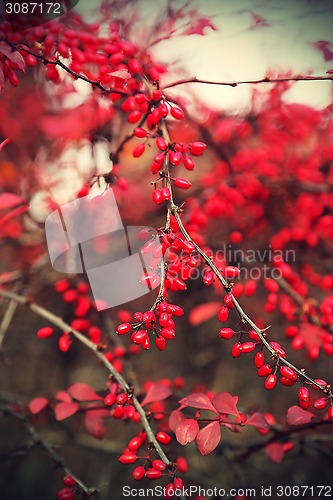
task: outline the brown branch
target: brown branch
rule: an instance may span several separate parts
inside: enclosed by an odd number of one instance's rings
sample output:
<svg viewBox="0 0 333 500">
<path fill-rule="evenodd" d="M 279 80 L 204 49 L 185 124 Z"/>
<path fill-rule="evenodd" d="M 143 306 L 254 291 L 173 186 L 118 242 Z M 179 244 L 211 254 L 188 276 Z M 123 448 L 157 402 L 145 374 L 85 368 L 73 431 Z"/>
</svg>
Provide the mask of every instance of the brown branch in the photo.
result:
<svg viewBox="0 0 333 500">
<path fill-rule="evenodd" d="M 167 85 L 160 90 L 165 90 L 181 85 L 189 83 L 196 83 L 213 85 L 235 87 L 245 84 L 277 83 L 283 82 L 296 81 L 333 81 L 333 76 L 326 76 L 322 75 L 316 76 L 309 75 L 305 76 L 299 75 L 293 75 L 295 76 L 276 78 L 272 78 L 267 76 L 261 79 L 256 80 L 252 80 L 231 82 L 221 82 L 199 79 L 195 77 L 187 79 L 182 79 Z"/>
<path fill-rule="evenodd" d="M 0 296 L 26 306 L 33 312 L 45 319 L 63 331 L 72 335 L 95 354 L 95 355 L 107 369 L 124 391 L 130 391 L 130 386 L 122 376 L 99 350 L 97 345 L 92 342 L 80 332 L 74 329 L 67 323 L 57 316 L 43 307 L 35 303 L 30 299 L 24 296 L 2 289 L 0 289 Z M 146 413 L 134 394 L 132 398 L 133 405 L 138 412 L 143 426 L 147 434 L 148 439 L 152 444 L 161 459 L 168 466 L 170 462 L 157 440 L 147 418 Z"/>
<path fill-rule="evenodd" d="M 274 435 L 263 441 L 259 441 L 251 444 L 238 444 L 240 445 L 234 443 L 229 445 L 235 450 L 247 448 L 243 453 L 239 455 L 238 459 L 241 461 L 245 460 L 248 458 L 254 453 L 264 448 L 268 445 L 272 443 L 296 434 L 319 427 L 330 425 L 332 426 L 332 421 L 328 420 L 321 420 L 317 421 L 312 421 L 308 423 L 297 426 L 291 426 L 284 430 L 274 428 Z"/>
<path fill-rule="evenodd" d="M 0 41 L 5 41 L 15 50 L 20 50 L 32 55 L 43 62 L 44 65 L 50 64 L 55 65 L 60 67 L 76 79 L 79 79 L 84 81 L 99 89 L 106 94 L 111 94 L 113 93 L 125 96 L 129 94 L 124 91 L 113 89 L 108 89 L 101 84 L 99 80 L 93 80 L 81 74 L 76 72 L 71 69 L 61 61 L 58 58 L 54 60 L 47 59 L 44 55 L 35 53 L 35 52 L 28 49 L 23 45 L 14 43 L 3 37 Z"/>
<path fill-rule="evenodd" d="M 8 415 L 14 418 L 22 423 L 32 437 L 35 445 L 39 446 L 44 449 L 49 457 L 63 470 L 64 474 L 73 477 L 75 481 L 85 493 L 90 494 L 94 494 L 97 490 L 93 488 L 90 488 L 83 483 L 65 464 L 63 460 L 55 451 L 40 435 L 32 424 L 31 424 L 26 416 L 13 410 L 9 405 L 2 402 L 0 402 L 0 410 L 3 414 Z"/>
</svg>

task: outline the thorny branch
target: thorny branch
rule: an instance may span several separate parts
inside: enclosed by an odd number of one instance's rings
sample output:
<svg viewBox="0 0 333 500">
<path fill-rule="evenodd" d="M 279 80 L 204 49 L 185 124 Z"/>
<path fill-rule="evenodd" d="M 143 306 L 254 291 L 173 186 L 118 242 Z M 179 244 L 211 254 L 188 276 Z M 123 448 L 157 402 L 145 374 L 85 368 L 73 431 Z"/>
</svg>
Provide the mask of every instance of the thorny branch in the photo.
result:
<svg viewBox="0 0 333 500">
<path fill-rule="evenodd" d="M 30 299 L 24 296 L 16 294 L 16 293 L 0 289 L 0 296 L 26 306 L 33 312 L 48 321 L 61 330 L 73 336 L 93 352 L 114 378 L 123 389 L 125 391 L 130 391 L 130 387 L 126 380 L 122 376 L 106 358 L 103 353 L 99 351 L 98 346 L 92 342 L 86 337 L 78 331 L 73 328 L 59 317 L 43 307 L 35 303 Z M 132 398 L 133 405 L 138 412 L 143 426 L 147 434 L 148 439 L 153 445 L 160 458 L 168 466 L 170 462 L 157 440 L 147 418 L 146 413 L 135 395 Z"/>
</svg>

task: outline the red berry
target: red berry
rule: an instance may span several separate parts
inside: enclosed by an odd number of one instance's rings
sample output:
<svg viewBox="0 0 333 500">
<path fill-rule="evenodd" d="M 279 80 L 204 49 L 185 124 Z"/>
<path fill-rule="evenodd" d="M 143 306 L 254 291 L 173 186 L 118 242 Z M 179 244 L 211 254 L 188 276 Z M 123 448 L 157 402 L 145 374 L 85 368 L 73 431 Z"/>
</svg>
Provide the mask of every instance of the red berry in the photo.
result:
<svg viewBox="0 0 333 500">
<path fill-rule="evenodd" d="M 241 346 L 241 352 L 244 353 L 249 353 L 253 351 L 255 349 L 256 345 L 254 342 L 243 342 Z"/>
<path fill-rule="evenodd" d="M 184 113 L 181 108 L 175 107 L 171 107 L 170 111 L 173 118 L 178 119 L 176 120 L 180 120 L 184 117 Z"/>
<path fill-rule="evenodd" d="M 119 335 L 123 335 L 127 333 L 131 330 L 132 327 L 130 323 L 121 323 L 116 329 L 116 333 Z"/>
<path fill-rule="evenodd" d="M 157 459 L 152 462 L 152 466 L 154 469 L 162 471 L 165 470 L 166 466 L 164 462 L 161 460 Z"/>
<path fill-rule="evenodd" d="M 158 470 L 152 468 L 147 470 L 145 476 L 149 479 L 153 480 L 161 478 L 162 474 L 162 472 Z"/>
<path fill-rule="evenodd" d="M 272 390 L 275 386 L 277 382 L 277 378 L 275 374 L 270 374 L 266 379 L 264 385 L 267 390 Z"/>
<path fill-rule="evenodd" d="M 243 345 L 239 342 L 236 342 L 233 346 L 231 352 L 232 356 L 235 358 L 239 357 L 241 354 L 241 345 Z"/>
<path fill-rule="evenodd" d="M 76 497 L 75 496 L 72 490 L 66 487 L 67 488 L 61 488 L 63 489 L 59 490 L 56 496 L 57 500 L 72 500 Z"/>
<path fill-rule="evenodd" d="M 187 170 L 191 171 L 195 168 L 195 164 L 193 160 L 188 154 L 184 155 L 183 160 L 184 165 Z"/>
<path fill-rule="evenodd" d="M 156 436 L 157 441 L 161 443 L 162 444 L 166 445 L 170 444 L 171 440 L 171 439 L 170 435 L 165 432 L 161 431 L 157 433 Z"/>
<path fill-rule="evenodd" d="M 224 270 L 224 274 L 226 277 L 227 278 L 234 278 L 239 276 L 240 272 L 239 268 L 238 268 L 234 266 L 227 266 Z"/>
<path fill-rule="evenodd" d="M 231 294 L 226 294 L 224 297 L 223 301 L 226 306 L 229 309 L 234 308 L 233 297 Z"/>
<path fill-rule="evenodd" d="M 175 330 L 171 329 L 173 328 L 168 328 L 166 327 L 161 329 L 160 335 L 167 340 L 171 340 L 174 339 L 175 335 L 176 335 Z"/>
<path fill-rule="evenodd" d="M 205 151 L 206 147 L 207 147 L 205 143 L 201 142 L 195 142 L 190 145 L 190 151 L 192 155 L 196 156 L 200 156 Z"/>
<path fill-rule="evenodd" d="M 158 350 L 163 351 L 166 347 L 166 341 L 164 337 L 162 336 L 158 337 L 156 337 L 155 342 L 156 346 Z"/>
<path fill-rule="evenodd" d="M 186 473 L 188 470 L 188 465 L 186 459 L 183 457 L 179 457 L 177 460 L 177 467 L 180 473 Z"/>
<path fill-rule="evenodd" d="M 305 387 L 301 387 L 300 389 L 299 387 L 298 393 L 299 401 L 301 408 L 306 409 L 309 407 L 310 401 L 310 395 L 309 390 Z"/>
<path fill-rule="evenodd" d="M 320 410 L 324 409 L 327 405 L 328 403 L 328 399 L 324 397 L 320 398 L 315 401 L 314 400 L 313 406 L 316 410 Z"/>
<path fill-rule="evenodd" d="M 139 144 L 134 148 L 132 153 L 133 155 L 133 157 L 139 157 L 144 153 L 145 149 L 145 144 L 141 143 L 142 144 Z"/>
<path fill-rule="evenodd" d="M 138 127 L 133 131 L 135 132 L 133 132 L 135 136 L 139 138 L 143 138 L 147 136 L 148 132 L 144 129 L 140 127 Z"/>
<path fill-rule="evenodd" d="M 207 286 L 211 286 L 214 281 L 214 273 L 211 271 L 206 271 L 203 278 L 203 283 Z"/>
<path fill-rule="evenodd" d="M 63 483 L 67 486 L 72 487 L 70 486 L 75 486 L 76 482 L 74 478 L 72 476 L 66 475 L 63 479 Z"/>
<path fill-rule="evenodd" d="M 279 343 L 275 342 L 270 342 L 269 344 L 271 347 L 279 356 L 283 357 L 287 356 L 286 355 L 285 351 L 284 351 Z"/>
<path fill-rule="evenodd" d="M 157 189 L 156 188 L 153 192 L 153 201 L 158 205 L 159 205 L 164 201 L 161 190 Z"/>
<path fill-rule="evenodd" d="M 218 320 L 223 323 L 223 322 L 227 321 L 229 314 L 229 309 L 225 306 L 223 306 L 219 309 L 218 314 Z"/>
<path fill-rule="evenodd" d="M 254 364 L 257 368 L 261 368 L 264 364 L 265 360 L 265 357 L 262 351 L 259 351 L 255 354 L 254 359 Z"/>
<path fill-rule="evenodd" d="M 281 375 L 292 381 L 296 381 L 298 377 L 297 378 L 297 374 L 294 370 L 287 366 L 281 366 L 280 371 Z"/>
<path fill-rule="evenodd" d="M 285 377 L 281 377 L 280 379 L 280 383 L 285 386 L 291 386 L 295 385 L 296 381 L 291 380 Z"/>
<path fill-rule="evenodd" d="M 58 341 L 58 344 L 59 348 L 62 352 L 66 352 L 69 350 L 71 343 L 68 333 L 63 333 L 65 334 L 61 335 Z"/>
<path fill-rule="evenodd" d="M 66 291 L 70 286 L 70 282 L 66 279 L 63 279 L 59 280 L 55 283 L 54 288 L 57 292 L 62 293 Z"/>
<path fill-rule="evenodd" d="M 115 402 L 116 398 L 116 395 L 114 393 L 110 393 L 106 395 L 104 399 L 104 404 L 108 406 L 112 406 Z"/>
<path fill-rule="evenodd" d="M 126 410 L 125 409 L 123 406 L 118 406 L 114 409 L 113 414 L 114 418 L 117 419 L 121 419 L 124 415 Z M 129 462 L 127 463 L 132 463 L 130 462 Z"/>
<path fill-rule="evenodd" d="M 221 328 L 219 331 L 219 336 L 222 338 L 227 339 L 231 339 L 233 336 L 235 332 L 230 328 Z"/>
<path fill-rule="evenodd" d="M 135 453 L 127 452 L 129 453 L 124 453 L 120 456 L 119 461 L 120 463 L 127 464 L 134 463 L 137 459 L 137 457 Z"/>
<path fill-rule="evenodd" d="M 49 327 L 42 327 L 44 328 L 40 328 L 37 332 L 37 336 L 41 339 L 43 339 L 51 336 L 54 332 L 53 328 Z"/>
<path fill-rule="evenodd" d="M 163 137 L 158 137 L 156 140 L 156 144 L 157 148 L 161 151 L 165 151 L 165 150 L 167 146 L 166 142 Z"/>
<path fill-rule="evenodd" d="M 179 166 L 182 161 L 182 155 L 180 152 L 176 151 L 177 152 L 170 150 L 169 153 L 169 159 L 171 164 L 175 166 Z M 187 187 L 184 187 L 184 189 L 187 189 Z M 177 186 L 180 187 L 182 186 Z"/>
<path fill-rule="evenodd" d="M 132 475 L 133 479 L 137 480 L 138 481 L 142 479 L 144 477 L 145 473 L 145 468 L 142 466 L 138 466 L 133 470 Z"/>
<path fill-rule="evenodd" d="M 161 190 L 162 199 L 165 201 L 169 201 L 171 199 L 171 195 L 170 191 L 168 187 L 163 187 Z"/>
<path fill-rule="evenodd" d="M 184 178 L 177 178 L 173 180 L 175 185 L 176 186 L 182 189 L 188 189 L 191 187 L 191 183 L 186 179 Z"/>
<path fill-rule="evenodd" d="M 128 446 L 127 446 L 130 451 L 135 451 L 141 446 L 142 442 L 140 437 L 136 436 L 129 441 Z"/>
<path fill-rule="evenodd" d="M 125 393 L 121 393 L 116 396 L 116 402 L 117 404 L 122 406 L 127 402 L 128 398 L 128 397 Z"/>
<path fill-rule="evenodd" d="M 263 364 L 258 370 L 258 375 L 261 377 L 265 377 L 270 374 L 271 374 L 272 370 L 272 366 L 269 364 Z"/>
</svg>

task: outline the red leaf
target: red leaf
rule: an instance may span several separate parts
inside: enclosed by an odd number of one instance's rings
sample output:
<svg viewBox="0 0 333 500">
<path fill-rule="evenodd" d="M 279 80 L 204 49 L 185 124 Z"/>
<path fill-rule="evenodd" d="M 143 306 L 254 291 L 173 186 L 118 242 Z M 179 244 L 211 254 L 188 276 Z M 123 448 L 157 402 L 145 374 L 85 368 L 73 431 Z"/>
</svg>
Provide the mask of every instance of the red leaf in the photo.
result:
<svg viewBox="0 0 333 500">
<path fill-rule="evenodd" d="M 79 409 L 80 408 L 78 404 L 74 402 L 61 402 L 56 405 L 54 410 L 55 412 L 55 417 L 57 421 L 60 421 L 65 419 L 75 414 Z"/>
<path fill-rule="evenodd" d="M 267 430 L 271 429 L 270 428 L 263 414 L 256 412 L 248 418 L 244 424 L 245 425 L 253 426 L 259 429 Z"/>
<path fill-rule="evenodd" d="M 306 424 L 310 422 L 313 417 L 314 419 L 315 415 L 311 412 L 306 410 L 304 410 L 298 406 L 294 405 L 296 406 L 293 406 L 288 409 L 286 419 L 288 424 L 293 426 L 298 425 Z"/>
<path fill-rule="evenodd" d="M 201 393 L 194 393 L 184 398 L 179 401 L 179 404 L 186 406 L 197 408 L 204 410 L 209 410 L 215 412 L 213 413 L 218 413 L 214 407 L 207 396 L 205 394 Z"/>
<path fill-rule="evenodd" d="M 126 68 L 122 68 L 120 69 L 110 73 L 108 73 L 108 76 L 111 76 L 125 80 L 127 80 L 131 78 L 131 75 Z"/>
<path fill-rule="evenodd" d="M 284 453 L 283 445 L 279 443 L 271 443 L 267 445 L 266 444 L 265 450 L 269 458 L 273 461 L 277 463 L 281 462 L 284 456 L 285 451 Z"/>
<path fill-rule="evenodd" d="M 192 20 L 191 24 L 192 25 L 180 34 L 185 35 L 190 35 L 195 34 L 204 36 L 205 34 L 205 30 L 206 28 L 210 28 L 214 31 L 218 30 L 217 29 L 212 23 L 209 18 L 205 18 L 203 17 L 196 20 Z"/>
<path fill-rule="evenodd" d="M 180 444 L 184 446 L 189 443 L 195 440 L 199 432 L 199 427 L 198 422 L 194 419 L 183 418 L 176 428 L 175 434 L 177 440 Z"/>
<path fill-rule="evenodd" d="M 82 383 L 75 383 L 69 387 L 68 392 L 73 398 L 79 401 L 91 401 L 104 399 L 102 397 L 95 393 L 95 392 L 88 384 Z"/>
<path fill-rule="evenodd" d="M 185 418 L 183 414 L 179 410 L 175 410 L 170 414 L 169 421 L 169 426 L 172 431 L 175 432 L 177 427 Z"/>
<path fill-rule="evenodd" d="M 5 43 L 1 42 L 0 45 L 0 53 L 4 54 L 7 58 L 16 64 L 20 70 L 24 72 L 25 70 L 25 61 L 22 55 L 18 52 L 12 51 L 10 47 Z"/>
<path fill-rule="evenodd" d="M 325 61 L 328 61 L 333 60 L 333 53 L 331 49 L 330 51 L 330 46 L 332 46 L 332 44 L 328 41 L 324 40 L 320 40 L 314 43 L 314 47 L 320 50 L 322 53 Z"/>
<path fill-rule="evenodd" d="M 327 74 L 333 74 L 333 69 L 329 69 L 331 70 L 326 71 Z"/>
<path fill-rule="evenodd" d="M 72 399 L 68 392 L 64 391 L 58 391 L 55 396 L 56 399 L 62 402 L 72 402 Z"/>
<path fill-rule="evenodd" d="M 220 303 L 215 301 L 216 302 L 210 302 L 203 304 L 198 305 L 191 310 L 188 317 L 188 320 L 191 325 L 196 326 L 212 318 L 216 314 L 219 309 L 221 305 Z"/>
<path fill-rule="evenodd" d="M 87 411 L 85 415 L 85 426 L 89 434 L 93 435 L 96 439 L 103 439 L 106 434 L 106 428 L 104 422 L 104 417 L 109 416 L 109 412 L 104 409 L 99 410 Z"/>
<path fill-rule="evenodd" d="M 222 392 L 218 394 L 213 398 L 212 402 L 219 413 L 230 414 L 230 415 L 239 416 L 239 412 L 236 406 L 238 401 L 238 397 L 236 396 L 232 396 L 228 393 L 226 392 Z"/>
<path fill-rule="evenodd" d="M 141 403 L 141 407 L 149 403 L 160 401 L 161 401 L 169 397 L 172 393 L 172 391 L 163 384 L 159 383 L 156 383 L 149 388 L 145 397 Z"/>
<path fill-rule="evenodd" d="M 4 192 L 0 194 L 0 210 L 8 209 L 13 208 L 13 207 L 23 203 L 26 203 L 24 199 L 14 193 Z"/>
<path fill-rule="evenodd" d="M 220 426 L 218 420 L 210 423 L 200 430 L 196 438 L 196 442 L 198 449 L 203 456 L 210 454 L 218 445 L 220 441 L 221 437 Z"/>
<path fill-rule="evenodd" d="M 32 399 L 29 404 L 28 407 L 31 413 L 36 414 L 37 414 L 40 412 L 48 405 L 49 401 L 49 400 L 43 397 L 39 397 Z"/>
<path fill-rule="evenodd" d="M 271 25 L 266 19 L 259 15 L 254 13 L 251 13 L 252 20 L 252 24 L 251 29 L 252 29 L 260 27 L 266 27 L 271 26 Z"/>
</svg>

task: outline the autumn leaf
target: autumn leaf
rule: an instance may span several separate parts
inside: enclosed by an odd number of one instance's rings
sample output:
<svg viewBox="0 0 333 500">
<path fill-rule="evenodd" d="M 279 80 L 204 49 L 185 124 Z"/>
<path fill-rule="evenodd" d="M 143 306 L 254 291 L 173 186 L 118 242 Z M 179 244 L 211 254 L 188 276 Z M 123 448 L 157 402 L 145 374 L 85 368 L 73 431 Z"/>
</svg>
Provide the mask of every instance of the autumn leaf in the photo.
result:
<svg viewBox="0 0 333 500">
<path fill-rule="evenodd" d="M 268 430 L 270 429 L 269 425 L 266 420 L 263 414 L 256 412 L 247 419 L 244 423 L 244 425 L 257 427 L 257 429 Z"/>
<path fill-rule="evenodd" d="M 196 408 L 203 410 L 209 410 L 215 412 L 213 413 L 217 413 L 216 408 L 214 408 L 214 407 L 209 399 L 205 394 L 201 393 L 194 393 L 184 398 L 179 401 L 179 404 Z"/>
<path fill-rule="evenodd" d="M 104 399 L 102 397 L 97 394 L 96 393 L 88 384 L 82 383 L 75 383 L 69 387 L 68 392 L 73 398 L 79 401 L 91 401 Z"/>
<path fill-rule="evenodd" d="M 28 407 L 31 413 L 36 414 L 40 413 L 44 408 L 48 405 L 49 401 L 47 398 L 42 397 L 39 397 L 32 399 L 29 404 Z"/>
<path fill-rule="evenodd" d="M 210 454 L 218 445 L 220 441 L 221 436 L 220 426 L 218 420 L 210 423 L 200 430 L 196 438 L 196 442 L 198 449 L 203 456 Z"/>
<path fill-rule="evenodd" d="M 212 402 L 219 413 L 227 414 L 236 416 L 238 417 L 239 416 L 239 412 L 236 406 L 238 401 L 238 397 L 236 396 L 232 396 L 228 393 L 226 392 L 222 392 L 218 394 L 213 398 Z"/>
<path fill-rule="evenodd" d="M 78 404 L 74 402 L 59 402 L 55 407 L 54 411 L 56 420 L 59 421 L 63 420 L 75 414 L 79 409 L 80 408 Z"/>
<path fill-rule="evenodd" d="M 176 438 L 179 443 L 184 446 L 189 443 L 193 442 L 196 438 L 199 432 L 199 426 L 197 420 L 184 417 L 181 420 L 178 424 L 175 431 Z"/>
<path fill-rule="evenodd" d="M 164 400 L 168 398 L 172 393 L 172 391 L 163 384 L 159 383 L 156 383 L 149 388 L 145 397 L 141 402 L 141 406 L 143 406 L 150 403 Z"/>
<path fill-rule="evenodd" d="M 286 419 L 288 424 L 293 426 L 298 425 L 306 424 L 310 422 L 312 418 L 316 417 L 315 416 L 312 412 L 305 410 L 304 410 L 298 406 L 294 405 L 296 406 L 293 406 L 288 409 Z"/>
</svg>

